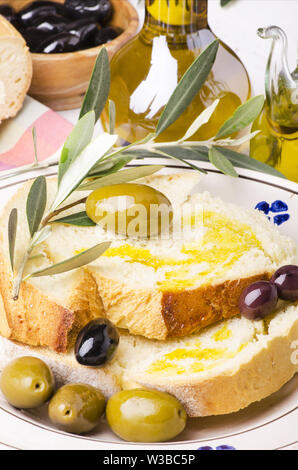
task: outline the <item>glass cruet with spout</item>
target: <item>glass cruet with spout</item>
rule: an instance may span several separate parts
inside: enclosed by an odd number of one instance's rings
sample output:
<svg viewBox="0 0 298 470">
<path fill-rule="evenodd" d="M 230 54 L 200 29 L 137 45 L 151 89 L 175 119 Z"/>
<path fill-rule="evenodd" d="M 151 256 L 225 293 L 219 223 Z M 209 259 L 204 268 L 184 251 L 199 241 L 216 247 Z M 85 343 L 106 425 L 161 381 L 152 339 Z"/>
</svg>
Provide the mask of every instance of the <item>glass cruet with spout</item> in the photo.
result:
<svg viewBox="0 0 298 470">
<path fill-rule="evenodd" d="M 280 171 L 288 178 L 298 182 L 298 66 L 291 74 L 289 69 L 287 57 L 287 38 L 285 32 L 276 25 L 258 29 L 258 35 L 262 38 L 268 38 L 272 39 L 272 44 L 266 70 L 265 81 L 266 101 L 263 111 L 254 123 L 251 131 L 260 130 L 260 133 L 251 141 L 250 150 L 251 156 L 256 159 L 269 164 L 273 166 Z"/>
<path fill-rule="evenodd" d="M 145 137 L 148 133 L 153 132 L 164 108 L 181 77 L 194 60 L 215 38 L 207 23 L 207 0 L 145 0 L 145 19 L 143 27 L 139 34 L 121 49 L 111 60 L 111 81 L 110 98 L 116 103 L 116 124 L 115 131 L 125 142 L 132 142 Z M 209 122 L 203 126 L 191 139 L 204 140 L 214 136 L 221 125 L 234 111 L 240 104 L 250 97 L 250 83 L 245 69 L 239 58 L 221 41 L 214 66 L 203 87 L 181 117 L 158 137 L 160 141 L 173 141 L 179 139 L 198 115 L 216 99 L 221 99 Z M 101 117 L 104 128 L 108 130 L 108 113 L 107 107 Z"/>
</svg>

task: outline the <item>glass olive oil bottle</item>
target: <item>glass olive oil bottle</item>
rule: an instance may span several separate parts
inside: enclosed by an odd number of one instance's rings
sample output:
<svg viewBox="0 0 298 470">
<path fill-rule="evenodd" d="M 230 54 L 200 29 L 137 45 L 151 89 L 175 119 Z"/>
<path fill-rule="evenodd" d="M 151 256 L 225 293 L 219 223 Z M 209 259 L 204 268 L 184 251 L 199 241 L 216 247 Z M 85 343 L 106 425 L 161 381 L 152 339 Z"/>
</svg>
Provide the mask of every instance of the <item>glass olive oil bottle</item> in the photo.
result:
<svg viewBox="0 0 298 470">
<path fill-rule="evenodd" d="M 111 84 L 110 97 L 116 104 L 116 131 L 124 141 L 132 142 L 142 138 L 154 130 L 164 107 L 167 103 L 179 80 L 194 60 L 215 38 L 207 23 L 207 0 L 145 0 L 145 21 L 141 32 L 115 55 L 111 62 Z M 192 138 L 203 140 L 215 135 L 221 125 L 241 103 L 250 97 L 250 83 L 244 66 L 233 52 L 221 42 L 213 69 L 201 90 L 180 118 L 158 137 L 160 141 L 172 141 L 181 138 L 189 126 L 200 113 L 216 99 L 220 101 L 212 117 Z M 101 117 L 105 130 L 108 125 L 107 108 Z"/>
<path fill-rule="evenodd" d="M 276 26 L 272 26 L 265 28 L 260 28 L 258 31 L 259 36 L 263 38 L 269 38 L 273 40 L 266 71 L 265 83 L 266 95 L 266 102 L 263 111 L 254 123 L 252 127 L 252 131 L 260 131 L 251 142 L 250 149 L 251 156 L 256 159 L 271 165 L 280 171 L 288 178 L 294 181 L 298 182 L 298 68 L 291 74 L 289 70 L 287 59 L 287 38 L 283 30 Z"/>
</svg>

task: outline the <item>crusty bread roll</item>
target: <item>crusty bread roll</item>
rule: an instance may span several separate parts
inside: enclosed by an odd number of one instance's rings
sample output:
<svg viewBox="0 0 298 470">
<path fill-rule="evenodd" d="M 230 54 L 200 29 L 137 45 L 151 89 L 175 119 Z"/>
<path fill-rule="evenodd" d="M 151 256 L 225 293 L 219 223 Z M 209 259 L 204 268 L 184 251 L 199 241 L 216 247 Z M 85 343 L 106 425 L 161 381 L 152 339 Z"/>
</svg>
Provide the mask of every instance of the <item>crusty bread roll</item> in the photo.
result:
<svg viewBox="0 0 298 470">
<path fill-rule="evenodd" d="M 30 86 L 32 75 L 32 62 L 29 50 L 24 39 L 14 27 L 0 14 L 0 122 L 5 119 L 15 116 L 21 108 L 23 104 L 25 96 Z"/>
<path fill-rule="evenodd" d="M 203 256 L 204 262 L 197 260 L 184 267 L 180 275 L 181 265 L 175 266 L 175 259 L 187 258 L 188 254 L 182 253 L 183 247 L 190 246 L 190 251 L 197 250 L 198 241 L 176 240 L 148 241 L 122 240 L 98 227 L 79 227 L 53 224 L 51 236 L 32 253 L 42 255 L 29 263 L 27 271 L 32 272 L 72 256 L 102 241 L 113 240 L 111 247 L 101 258 L 82 269 L 59 275 L 28 279 L 22 285 L 18 301 L 11 300 L 12 276 L 9 260 L 7 238 L 7 221 L 12 208 L 17 206 L 19 213 L 19 224 L 16 244 L 15 267 L 19 264 L 29 239 L 26 217 L 26 196 L 32 183 L 26 183 L 7 204 L 0 217 L 0 291 L 3 303 L 0 324 L 0 334 L 17 341 L 36 346 L 46 346 L 58 352 L 66 352 L 80 328 L 93 318 L 105 315 L 120 328 L 128 330 L 132 334 L 160 340 L 185 336 L 215 322 L 238 314 L 238 299 L 244 286 L 257 279 L 266 279 L 281 265 L 298 263 L 297 247 L 292 240 L 281 235 L 262 213 L 254 210 L 245 210 L 217 199 L 206 193 L 196 193 L 189 198 L 188 194 L 198 179 L 196 173 L 182 173 L 174 175 L 153 176 L 143 181 L 164 192 L 171 201 L 175 210 L 187 199 L 195 202 L 204 209 L 206 217 L 205 224 L 211 224 L 199 248 L 199 256 Z M 55 177 L 47 180 L 49 205 L 55 193 L 57 183 Z M 161 268 L 153 269 L 152 262 L 160 262 L 165 256 L 166 261 Z M 80 199 L 85 193 L 74 193 L 69 201 Z M 168 284 L 173 281 L 182 283 L 178 290 Z M 141 253 L 141 258 L 131 258 L 131 252 Z M 72 211 L 83 211 L 83 206 L 77 206 Z M 177 185 L 185 190 L 177 192 Z"/>
</svg>

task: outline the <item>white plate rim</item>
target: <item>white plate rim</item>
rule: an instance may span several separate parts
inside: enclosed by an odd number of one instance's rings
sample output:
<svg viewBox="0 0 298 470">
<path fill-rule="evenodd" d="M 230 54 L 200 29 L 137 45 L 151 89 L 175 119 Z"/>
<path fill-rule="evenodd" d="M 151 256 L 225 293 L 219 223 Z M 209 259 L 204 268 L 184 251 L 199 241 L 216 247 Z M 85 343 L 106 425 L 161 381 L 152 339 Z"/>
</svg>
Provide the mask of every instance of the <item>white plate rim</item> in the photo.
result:
<svg viewBox="0 0 298 470">
<path fill-rule="evenodd" d="M 113 449 L 122 449 L 126 448 L 133 449 L 137 449 L 144 448 L 145 443 L 129 443 L 131 442 L 118 443 L 111 441 L 95 439 L 87 435 L 85 436 L 76 435 L 67 433 L 61 430 L 51 428 L 44 424 L 39 423 L 25 416 L 21 417 L 11 411 L 4 408 L 0 405 L 0 409 L 2 413 L 6 413 L 35 427 L 43 429 L 45 431 L 61 435 L 76 442 L 76 440 L 93 442 L 97 445 L 108 445 Z M 298 195 L 298 183 L 289 180 L 255 171 L 241 168 L 237 168 L 238 177 L 257 183 L 271 186 L 288 192 L 294 195 Z M 180 447 L 185 448 L 192 444 L 198 444 L 216 441 L 244 434 L 261 428 L 269 425 L 297 411 L 298 406 L 273 419 L 247 429 L 229 434 L 225 434 L 220 437 L 215 437 L 203 439 L 197 439 L 185 441 L 176 441 L 172 442 L 151 444 L 145 447 L 152 449 L 173 447 L 172 448 Z M 57 166 L 53 166 L 49 168 L 31 172 L 25 175 L 15 176 L 7 180 L 0 183 L 0 191 L 9 187 L 15 186 L 35 178 L 41 174 L 48 176 L 55 176 L 57 173 Z M 153 164 L 161 164 L 168 168 L 176 170 L 195 171 L 185 164 L 179 162 L 169 163 L 169 159 L 155 159 L 145 158 L 126 165 L 129 167 L 134 167 Z M 200 162 L 200 166 L 211 173 L 221 174 L 221 172 L 208 162 Z M 280 447 L 274 449 L 285 449 L 296 444 L 297 440 L 289 443 L 284 444 Z M 10 443 L 0 442 L 1 444 L 14 449 L 19 449 Z M 226 178 L 232 179 L 232 177 L 226 176 Z"/>
</svg>

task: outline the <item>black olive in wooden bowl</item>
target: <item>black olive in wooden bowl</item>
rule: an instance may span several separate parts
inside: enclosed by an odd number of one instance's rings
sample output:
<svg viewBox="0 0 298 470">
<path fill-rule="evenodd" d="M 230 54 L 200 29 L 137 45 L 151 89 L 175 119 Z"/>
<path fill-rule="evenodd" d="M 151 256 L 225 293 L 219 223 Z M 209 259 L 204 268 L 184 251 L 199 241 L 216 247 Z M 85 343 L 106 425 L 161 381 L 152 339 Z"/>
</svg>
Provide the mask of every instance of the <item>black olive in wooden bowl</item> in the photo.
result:
<svg viewBox="0 0 298 470">
<path fill-rule="evenodd" d="M 34 2 L 30 0 L 5 0 L 7 4 L 11 5 L 16 13 L 18 22 L 12 21 L 13 25 L 23 34 L 31 51 L 33 64 L 33 76 L 29 94 L 55 110 L 63 110 L 76 108 L 80 106 L 88 85 L 95 60 L 101 48 L 105 45 L 110 58 L 136 34 L 139 21 L 138 15 L 134 7 L 126 0 L 62 0 L 48 1 L 38 0 Z M 98 9 L 96 3 L 100 4 Z"/>
</svg>

